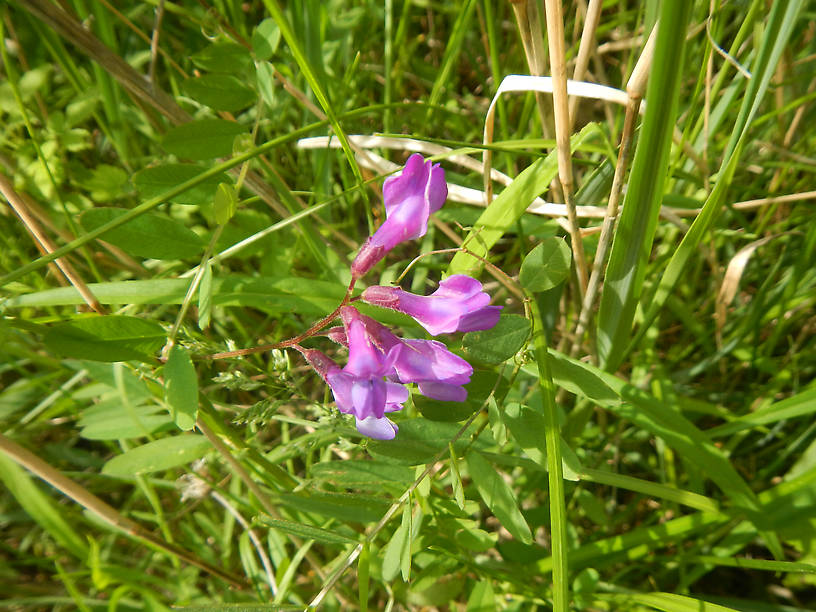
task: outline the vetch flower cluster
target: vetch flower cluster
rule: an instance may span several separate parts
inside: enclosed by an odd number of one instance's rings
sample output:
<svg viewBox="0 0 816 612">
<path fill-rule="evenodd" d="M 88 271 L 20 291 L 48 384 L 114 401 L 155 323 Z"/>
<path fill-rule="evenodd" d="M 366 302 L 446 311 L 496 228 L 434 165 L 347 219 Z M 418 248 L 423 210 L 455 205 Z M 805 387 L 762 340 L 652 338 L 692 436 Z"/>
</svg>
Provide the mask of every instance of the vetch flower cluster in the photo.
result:
<svg viewBox="0 0 816 612">
<path fill-rule="evenodd" d="M 295 343 L 291 343 L 329 386 L 340 412 L 353 415 L 359 432 L 374 439 L 393 439 L 399 428 L 385 415 L 401 410 L 410 393 L 405 384 L 416 384 L 420 394 L 439 400 L 463 402 L 468 395 L 464 387 L 470 380 L 473 370 L 469 363 L 449 350 L 439 340 L 401 339 L 388 328 L 348 304 L 348 297 L 330 318 L 340 315 L 343 325 L 329 329 L 326 334 L 331 340 L 348 348 L 348 361 L 342 368 L 321 350 L 304 348 Z M 387 219 L 365 242 L 351 265 L 352 286 L 400 242 L 421 237 L 426 233 L 429 216 L 443 205 L 447 195 L 444 170 L 414 153 L 408 160 L 402 174 L 386 179 L 383 190 Z M 441 281 L 437 290 L 428 296 L 419 296 L 396 287 L 370 286 L 358 298 L 367 303 L 410 315 L 432 335 L 489 329 L 498 322 L 501 306 L 490 306 L 490 298 L 477 280 L 465 275 L 453 275 Z M 302 336 L 307 338 L 318 325 Z"/>
</svg>

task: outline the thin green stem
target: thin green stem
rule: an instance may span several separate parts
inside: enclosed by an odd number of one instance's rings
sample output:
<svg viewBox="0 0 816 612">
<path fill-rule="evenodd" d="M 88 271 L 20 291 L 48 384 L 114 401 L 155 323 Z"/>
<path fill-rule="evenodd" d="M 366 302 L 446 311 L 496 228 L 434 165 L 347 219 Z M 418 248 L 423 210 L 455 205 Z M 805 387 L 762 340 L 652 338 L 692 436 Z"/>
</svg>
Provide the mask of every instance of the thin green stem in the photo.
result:
<svg viewBox="0 0 816 612">
<path fill-rule="evenodd" d="M 545 330 L 537 301 L 533 298 L 530 302 L 532 314 L 534 348 L 539 374 L 539 384 L 541 391 L 545 424 L 545 436 L 547 456 L 551 529 L 551 544 L 553 564 L 553 600 L 555 612 L 566 612 L 569 608 L 569 597 L 566 506 L 561 454 L 561 440 L 555 401 L 555 389 L 549 365 L 549 358 Z"/>
</svg>

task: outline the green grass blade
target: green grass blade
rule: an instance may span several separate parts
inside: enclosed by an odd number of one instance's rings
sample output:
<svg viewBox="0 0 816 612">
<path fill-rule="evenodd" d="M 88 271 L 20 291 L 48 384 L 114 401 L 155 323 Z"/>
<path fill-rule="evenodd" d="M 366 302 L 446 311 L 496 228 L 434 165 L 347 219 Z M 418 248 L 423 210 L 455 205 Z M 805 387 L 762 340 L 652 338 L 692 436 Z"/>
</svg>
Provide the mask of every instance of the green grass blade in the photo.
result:
<svg viewBox="0 0 816 612">
<path fill-rule="evenodd" d="M 672 132 L 675 122 L 686 28 L 692 3 L 684 2 L 663 2 L 662 6 L 654 59 L 647 89 L 647 109 L 636 150 L 620 220 L 616 229 L 605 278 L 598 315 L 597 336 L 599 359 L 605 370 L 614 371 L 620 363 L 631 329 L 651 249 L 662 199 L 669 158 Z"/>
<path fill-rule="evenodd" d="M 4 454 L 0 454 L 0 479 L 8 490 L 31 518 L 35 521 L 59 543 L 79 559 L 84 560 L 88 557 L 88 549 L 86 544 L 78 534 L 75 528 L 71 527 L 63 518 L 61 513 L 34 483 L 33 479 L 21 468 Z"/>
<path fill-rule="evenodd" d="M 644 317 L 644 321 L 636 337 L 626 350 L 627 353 L 640 339 L 665 303 L 687 266 L 691 258 L 698 251 L 698 246 L 714 222 L 720 209 L 733 176 L 752 121 L 764 97 L 782 53 L 785 49 L 803 4 L 802 0 L 793 0 L 789 2 L 778 2 L 773 4 L 764 32 L 762 44 L 753 69 L 753 76 L 750 81 L 719 172 L 719 179 L 700 212 L 672 256 L 664 271 L 654 296 Z"/>
<path fill-rule="evenodd" d="M 551 535 L 554 611 L 559 612 L 569 610 L 569 585 L 567 539 L 567 521 L 564 483 L 561 452 L 561 441 L 557 407 L 555 403 L 555 389 L 550 369 L 550 358 L 547 347 L 545 329 L 537 300 L 532 298 L 531 305 L 534 329 L 533 340 L 543 406 L 548 472 L 550 523 Z"/>
<path fill-rule="evenodd" d="M 553 151 L 543 159 L 539 159 L 518 175 L 510 185 L 502 191 L 484 211 L 464 241 L 466 248 L 478 256 L 486 257 L 492 247 L 501 236 L 515 227 L 518 220 L 537 196 L 546 191 L 558 172 L 556 151 Z M 483 266 L 482 262 L 468 253 L 456 253 L 449 266 L 447 274 L 464 274 L 477 275 Z M 573 151 L 598 135 L 598 126 L 590 123 L 571 139 L 571 147 Z"/>
<path fill-rule="evenodd" d="M 368 193 L 363 188 L 364 182 L 361 171 L 355 158 L 346 134 L 339 122 L 337 116 L 312 67 L 302 49 L 299 41 L 279 5 L 277 0 L 264 0 L 264 4 L 271 15 L 275 20 L 298 65 L 321 106 L 325 112 L 332 127 L 339 140 L 349 164 L 365 198 Z"/>
</svg>

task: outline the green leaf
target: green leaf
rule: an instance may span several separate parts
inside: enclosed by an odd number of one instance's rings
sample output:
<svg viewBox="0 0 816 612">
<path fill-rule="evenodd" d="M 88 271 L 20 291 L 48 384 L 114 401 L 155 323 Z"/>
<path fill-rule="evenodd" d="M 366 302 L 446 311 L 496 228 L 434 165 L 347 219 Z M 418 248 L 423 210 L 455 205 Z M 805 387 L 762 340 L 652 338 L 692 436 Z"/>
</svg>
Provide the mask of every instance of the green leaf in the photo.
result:
<svg viewBox="0 0 816 612">
<path fill-rule="evenodd" d="M 191 59 L 196 66 L 210 71 L 227 73 L 234 75 L 243 72 L 251 66 L 252 59 L 248 49 L 242 45 L 230 42 L 220 42 L 208 46 L 191 56 Z"/>
<path fill-rule="evenodd" d="M 117 395 L 109 400 L 104 400 L 85 410 L 76 424 L 82 428 L 79 433 L 82 438 L 93 440 L 114 440 L 138 438 L 147 436 L 172 423 L 172 419 L 162 407 L 154 404 L 147 406 L 132 406 L 126 411 L 122 411 L 122 398 Z"/>
<path fill-rule="evenodd" d="M 259 91 L 264 102 L 268 105 L 272 106 L 275 102 L 275 88 L 274 69 L 272 65 L 267 62 L 261 62 L 257 64 L 256 75 L 256 79 Z"/>
<path fill-rule="evenodd" d="M 255 102 L 257 96 L 253 90 L 249 88 L 234 76 L 219 74 L 209 74 L 198 77 L 190 78 L 181 83 L 181 90 L 198 102 L 215 110 L 232 112 L 246 108 Z"/>
<path fill-rule="evenodd" d="M 564 239 L 557 237 L 548 237 L 543 240 L 524 258 L 520 270 L 519 282 L 526 290 L 534 293 L 549 290 L 559 285 L 566 279 L 569 272 L 571 260 L 571 250 Z"/>
<path fill-rule="evenodd" d="M 493 365 L 502 363 L 513 356 L 524 347 L 530 334 L 530 324 L 527 319 L 519 315 L 512 314 L 501 316 L 497 324 L 491 329 L 466 333 L 463 338 L 463 351 L 468 358 L 487 364 Z"/>
<path fill-rule="evenodd" d="M 210 448 L 210 443 L 204 436 L 191 434 L 183 434 L 177 436 L 160 439 L 132 449 L 108 461 L 102 469 L 103 473 L 113 476 L 127 477 L 169 469 L 191 462 L 203 456 Z"/>
<path fill-rule="evenodd" d="M 257 60 L 264 61 L 268 60 L 273 56 L 279 45 L 281 38 L 281 34 L 280 29 L 274 19 L 268 18 L 261 22 L 255 29 L 252 36 L 252 48 Z"/>
<path fill-rule="evenodd" d="M 91 198 L 98 202 L 106 202 L 123 196 L 123 187 L 127 184 L 128 176 L 126 172 L 118 167 L 106 164 L 99 164 L 91 173 L 90 177 L 86 180 L 82 181 L 82 186 L 91 191 Z"/>
<path fill-rule="evenodd" d="M 342 486 L 351 486 L 370 485 L 377 487 L 384 483 L 410 484 L 414 481 L 413 471 L 407 467 L 379 461 L 365 460 L 350 460 L 324 462 L 312 466 L 311 473 L 312 478 Z"/>
<path fill-rule="evenodd" d="M 226 225 L 234 215 L 237 209 L 238 197 L 235 189 L 231 183 L 220 183 L 215 193 L 214 204 L 214 211 L 216 223 L 220 225 Z"/>
<path fill-rule="evenodd" d="M 492 247 L 502 235 L 516 227 L 517 222 L 535 198 L 548 189 L 550 184 L 557 174 L 557 155 L 554 150 L 545 158 L 537 160 L 517 176 L 510 185 L 499 194 L 484 211 L 464 242 L 468 249 L 478 256 L 486 257 Z M 464 273 L 474 276 L 480 272 L 483 266 L 482 262 L 465 252 L 455 254 L 448 268 L 448 274 Z M 596 124 L 589 124 L 571 138 L 571 149 L 575 150 L 600 133 Z"/>
<path fill-rule="evenodd" d="M 97 361 L 109 362 L 135 360 L 142 361 L 151 361 L 153 355 L 165 342 L 166 334 L 162 326 L 155 322 L 130 316 L 118 315 L 96 316 L 58 324 L 48 329 L 44 337 L 44 341 L 49 350 L 62 356 Z"/>
<path fill-rule="evenodd" d="M 196 160 L 202 160 L 230 156 L 232 152 L 233 142 L 236 136 L 246 132 L 246 128 L 235 122 L 219 119 L 203 119 L 186 123 L 170 129 L 165 135 L 162 141 L 162 146 L 169 152 L 181 158 Z"/>
<path fill-rule="evenodd" d="M 494 612 L 497 610 L 494 592 L 490 580 L 483 580 L 476 583 L 468 598 L 465 612 Z"/>
<path fill-rule="evenodd" d="M 445 449 L 462 426 L 455 423 L 436 422 L 421 418 L 399 421 L 400 429 L 396 439 L 388 441 L 373 441 L 366 447 L 370 454 L 376 458 L 389 459 L 401 464 L 415 465 L 432 460 L 441 450 Z M 475 425 L 471 425 L 470 429 L 463 436 L 459 438 L 454 446 L 457 452 L 463 452 L 468 445 L 467 436 L 475 430 Z M 474 446 L 478 448 L 483 448 L 487 445 L 478 439 Z"/>
<path fill-rule="evenodd" d="M 545 434 L 545 419 L 543 415 L 529 407 L 513 402 L 505 404 L 504 409 L 503 419 L 515 440 L 529 458 L 542 467 L 548 470 Z M 564 479 L 575 481 L 580 479 L 580 465 L 574 453 L 563 440 L 561 440 L 562 466 L 564 474 Z"/>
<path fill-rule="evenodd" d="M 310 495 L 303 493 L 292 493 L 290 494 L 281 494 L 278 499 L 285 505 L 300 511 L 320 514 L 344 521 L 360 523 L 368 523 L 380 520 L 389 507 L 389 503 L 381 498 L 345 493 L 341 494 L 325 493 L 314 493 Z"/>
<path fill-rule="evenodd" d="M 262 515 L 259 520 L 264 524 L 274 529 L 305 539 L 311 539 L 317 541 L 338 544 L 356 544 L 356 540 L 336 532 L 311 525 L 273 518 L 268 516 Z"/>
<path fill-rule="evenodd" d="M 165 388 L 165 400 L 176 424 L 181 429 L 187 431 L 192 429 L 195 425 L 198 408 L 198 384 L 196 371 L 188 352 L 178 345 L 173 345 L 164 368 Z"/>
<path fill-rule="evenodd" d="M 680 80 L 682 72 L 686 25 L 691 11 L 692 3 L 684 2 L 662 4 L 655 49 L 655 54 L 649 78 L 646 99 L 659 102 L 647 106 L 634 157 L 622 211 L 613 240 L 598 312 L 597 341 L 599 356 L 604 369 L 614 372 L 622 358 L 626 343 L 629 338 L 636 307 L 639 300 L 654 237 L 668 169 L 672 132 L 676 124 L 677 104 Z"/>
<path fill-rule="evenodd" d="M 208 169 L 204 165 L 171 163 L 145 168 L 132 176 L 132 183 L 144 199 L 151 199 L 162 195 L 171 189 L 196 177 Z M 202 180 L 197 184 L 182 192 L 171 197 L 168 201 L 180 204 L 201 206 L 210 204 L 213 200 L 216 189 L 219 183 L 231 182 L 229 177 L 226 173 L 221 173 Z"/>
<path fill-rule="evenodd" d="M 471 450 L 464 456 L 471 477 L 486 505 L 506 529 L 517 539 L 525 544 L 532 544 L 532 534 L 515 501 L 516 496 L 496 469 L 476 451 Z"/>
<path fill-rule="evenodd" d="M 393 581 L 400 571 L 406 555 L 410 563 L 410 505 L 406 504 L 403 508 L 402 519 L 400 525 L 395 531 L 386 546 L 383 554 L 382 567 L 382 576 L 385 581 Z M 403 576 L 404 580 L 408 579 Z"/>
<path fill-rule="evenodd" d="M 136 256 L 157 259 L 177 259 L 196 256 L 203 249 L 203 242 L 198 235 L 177 221 L 155 213 L 146 213 L 120 226 L 101 234 L 100 239 L 111 243 Z M 125 209 L 109 208 L 94 208 L 83 213 L 80 220 L 82 225 L 86 230 L 91 231 L 127 213 Z"/>
</svg>

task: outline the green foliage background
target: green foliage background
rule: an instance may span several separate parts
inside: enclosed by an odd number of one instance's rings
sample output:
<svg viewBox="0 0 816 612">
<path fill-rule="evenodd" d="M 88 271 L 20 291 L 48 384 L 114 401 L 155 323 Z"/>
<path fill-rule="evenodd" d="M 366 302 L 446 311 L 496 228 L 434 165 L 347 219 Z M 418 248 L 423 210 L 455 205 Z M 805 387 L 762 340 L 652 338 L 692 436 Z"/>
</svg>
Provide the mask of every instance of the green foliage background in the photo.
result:
<svg viewBox="0 0 816 612">
<path fill-rule="evenodd" d="M 654 24 L 662 17 L 642 116 L 628 135 L 622 106 L 584 98 L 577 107 L 572 138 L 575 184 L 588 263 L 595 256 L 622 135 L 633 139 L 631 170 L 601 289 L 585 335 L 575 336 L 581 301 L 560 219 L 525 211 L 537 196 L 560 203 L 550 95 L 505 94 L 498 103 L 492 166 L 512 179 L 485 211 L 454 192 L 420 241 L 399 245 L 364 281 L 387 285 L 421 252 L 401 286 L 427 294 L 445 273 L 478 274 L 504 314 L 497 329 L 443 339 L 477 366 L 465 404 L 413 397 L 395 418 L 401 430 L 392 443 L 362 439 L 297 352 L 277 349 L 218 359 L 211 356 L 286 340 L 334 310 L 344 297 L 352 254 L 384 217 L 381 182 L 418 147 L 443 165 L 450 185 L 481 191 L 484 115 L 503 77 L 530 72 L 512 3 L 489 0 L 446 2 L 187 1 L 13 0 L 0 5 L 0 202 L 0 602 L 11 609 L 340 609 L 790 611 L 816 606 L 816 407 L 814 161 L 816 18 L 813 3 L 784 0 L 700 3 L 604 1 L 585 80 L 623 90 Z M 572 75 L 587 6 L 563 1 L 568 71 Z M 426 337 L 407 317 L 376 313 L 411 337 Z M 303 342 L 343 359 L 342 351 L 317 336 Z M 309 147 L 301 139 L 328 136 L 332 146 Z M 544 7 L 532 36 L 546 40 Z M 368 148 L 354 135 L 389 136 Z"/>
</svg>

